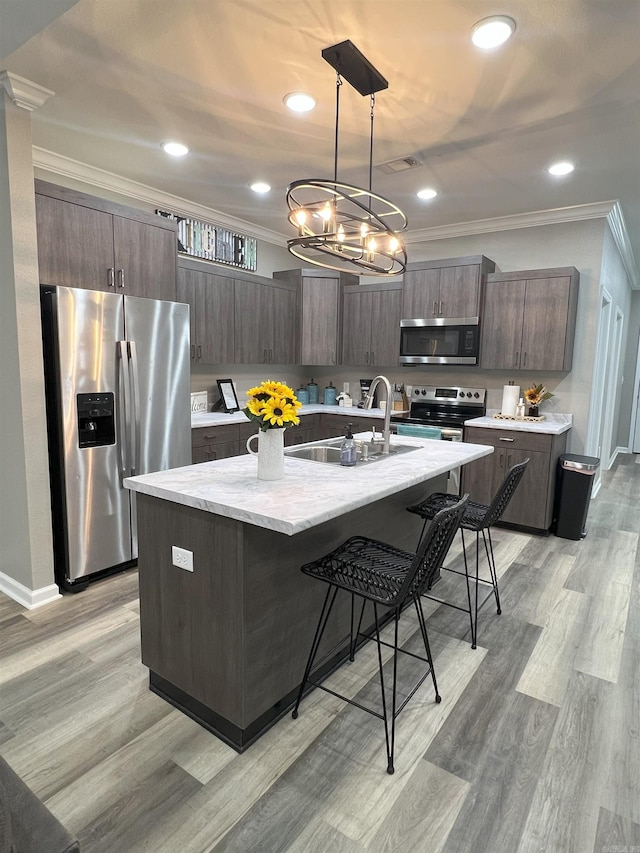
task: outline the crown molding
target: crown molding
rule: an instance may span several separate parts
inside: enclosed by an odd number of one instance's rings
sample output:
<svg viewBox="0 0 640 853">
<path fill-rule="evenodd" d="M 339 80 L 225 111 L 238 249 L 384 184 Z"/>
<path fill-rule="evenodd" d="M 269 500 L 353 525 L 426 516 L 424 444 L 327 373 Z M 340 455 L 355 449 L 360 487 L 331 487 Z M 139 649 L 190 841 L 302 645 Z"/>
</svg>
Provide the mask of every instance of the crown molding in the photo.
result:
<svg viewBox="0 0 640 853">
<path fill-rule="evenodd" d="M 93 187 L 102 189 L 144 202 L 152 206 L 183 215 L 205 220 L 229 229 L 237 231 L 278 246 L 286 247 L 286 239 L 282 234 L 229 215 L 217 210 L 162 191 L 144 184 L 86 164 L 33 145 L 33 166 L 49 173 L 74 179 Z"/>
<path fill-rule="evenodd" d="M 237 230 L 276 246 L 286 247 L 287 239 L 285 235 L 229 215 L 217 210 L 168 193 L 33 145 L 33 165 L 49 173 L 73 179 L 93 187 L 102 189 L 180 214 L 213 222 L 231 230 Z M 640 289 L 640 278 L 619 201 L 601 202 L 444 225 L 407 232 L 404 237 L 407 244 L 509 230 L 602 218 L 606 219 L 623 261 L 632 289 Z M 0 74 L 0 84 L 5 84 L 5 78 L 23 81 L 5 72 Z"/>
<path fill-rule="evenodd" d="M 450 224 L 412 231 L 407 234 L 406 242 L 411 243 L 509 230 L 607 217 L 616 201 L 608 201 L 511 215 Z"/>
<path fill-rule="evenodd" d="M 640 290 L 640 278 L 635 258 L 630 243 L 628 233 L 621 206 L 617 200 L 613 205 L 607 216 L 607 223 L 617 247 L 620 253 L 623 265 L 628 276 L 630 285 L 633 290 Z"/>
<path fill-rule="evenodd" d="M 55 94 L 53 91 L 46 88 L 6 70 L 0 73 L 0 86 L 5 89 L 7 93 L 16 105 L 30 111 L 41 107 L 49 98 Z"/>
</svg>

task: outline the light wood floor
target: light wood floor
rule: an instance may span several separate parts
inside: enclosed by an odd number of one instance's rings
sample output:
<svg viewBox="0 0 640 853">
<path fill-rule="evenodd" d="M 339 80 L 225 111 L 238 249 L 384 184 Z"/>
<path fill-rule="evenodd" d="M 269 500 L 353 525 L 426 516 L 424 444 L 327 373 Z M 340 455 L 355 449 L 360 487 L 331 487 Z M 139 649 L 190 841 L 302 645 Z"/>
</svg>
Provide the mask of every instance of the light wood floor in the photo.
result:
<svg viewBox="0 0 640 853">
<path fill-rule="evenodd" d="M 495 530 L 496 557 L 501 578 L 503 616 L 488 602 L 481 615 L 478 650 L 469 649 L 467 615 L 429 602 L 428 626 L 443 703 L 435 705 L 428 680 L 399 718 L 395 776 L 386 775 L 382 723 L 318 690 L 303 702 L 298 721 L 287 716 L 241 756 L 147 690 L 147 672 L 140 662 L 136 573 L 130 571 L 30 613 L 0 594 L 0 753 L 80 841 L 83 853 L 204 853 L 208 851 L 314 853 L 408 852 L 440 853 L 638 853 L 640 846 L 640 605 L 638 539 L 640 532 L 640 466 L 631 455 L 620 458 L 590 509 L 588 538 L 581 542 Z M 332 676 L 342 690 L 376 697 L 374 653 L 364 648 L 355 661 Z M 405 634 L 409 645 L 416 642 L 416 625 L 407 612 Z"/>
</svg>

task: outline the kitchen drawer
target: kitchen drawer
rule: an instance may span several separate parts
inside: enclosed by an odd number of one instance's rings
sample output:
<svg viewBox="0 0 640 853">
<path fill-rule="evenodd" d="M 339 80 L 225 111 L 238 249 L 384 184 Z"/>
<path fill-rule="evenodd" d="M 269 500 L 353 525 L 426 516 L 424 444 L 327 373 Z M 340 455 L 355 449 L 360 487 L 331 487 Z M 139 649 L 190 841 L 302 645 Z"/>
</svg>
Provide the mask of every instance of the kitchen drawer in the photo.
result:
<svg viewBox="0 0 640 853">
<path fill-rule="evenodd" d="M 223 424 L 225 425 L 196 428 L 192 430 L 192 447 L 194 448 L 210 444 L 220 444 L 228 442 L 237 442 L 239 435 L 239 424 Z"/>
<path fill-rule="evenodd" d="M 496 448 L 509 448 L 515 450 L 524 450 L 550 452 L 553 442 L 553 435 L 515 430 L 477 427 L 465 427 L 464 434 L 464 441 L 474 443 L 492 446 Z"/>
<path fill-rule="evenodd" d="M 238 440 L 219 443 L 193 446 L 192 455 L 192 463 L 194 464 L 237 456 L 239 452 Z"/>
</svg>

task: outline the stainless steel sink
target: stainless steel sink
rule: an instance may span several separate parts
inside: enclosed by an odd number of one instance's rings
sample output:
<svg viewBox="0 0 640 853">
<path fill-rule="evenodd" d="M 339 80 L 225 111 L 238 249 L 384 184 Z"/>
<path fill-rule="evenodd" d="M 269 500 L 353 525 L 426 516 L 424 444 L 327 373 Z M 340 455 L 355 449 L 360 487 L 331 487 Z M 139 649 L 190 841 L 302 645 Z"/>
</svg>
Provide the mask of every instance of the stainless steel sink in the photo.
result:
<svg viewBox="0 0 640 853">
<path fill-rule="evenodd" d="M 338 438 L 316 443 L 312 445 L 297 447 L 290 447 L 285 449 L 285 455 L 310 461 L 340 465 L 340 449 L 343 439 Z M 389 454 L 383 454 L 379 445 L 373 445 L 369 442 L 356 440 L 356 464 L 370 463 L 383 460 L 389 457 L 419 449 L 418 447 L 411 445 L 392 444 Z"/>
</svg>

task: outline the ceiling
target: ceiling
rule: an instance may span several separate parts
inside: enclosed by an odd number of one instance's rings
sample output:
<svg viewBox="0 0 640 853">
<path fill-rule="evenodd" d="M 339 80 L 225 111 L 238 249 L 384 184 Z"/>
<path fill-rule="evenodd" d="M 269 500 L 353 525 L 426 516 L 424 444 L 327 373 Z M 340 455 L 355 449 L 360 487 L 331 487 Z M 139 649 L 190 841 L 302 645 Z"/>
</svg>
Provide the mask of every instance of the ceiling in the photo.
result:
<svg viewBox="0 0 640 853">
<path fill-rule="evenodd" d="M 350 38 L 390 83 L 376 98 L 374 165 L 410 156 L 422 163 L 418 168 L 390 175 L 374 168 L 373 189 L 398 204 L 408 216 L 410 232 L 457 223 L 619 199 L 636 260 L 640 258 L 640 0 L 450 0 L 98 0 L 81 0 L 1 61 L 4 68 L 56 92 L 33 116 L 33 145 L 225 213 L 284 237 L 291 236 L 286 218 L 285 188 L 298 177 L 332 177 L 335 106 L 335 72 L 321 57 L 322 48 Z M 369 100 L 346 84 L 341 91 L 339 178 L 362 186 L 368 183 Z M 502 48 L 481 52 L 470 43 L 470 29 L 477 20 L 494 13 L 510 15 L 518 22 L 515 34 Z M 292 115 L 283 104 L 284 95 L 300 89 L 313 94 L 319 105 L 307 115 Z M 191 148 L 190 156 L 176 161 L 159 150 L 161 141 L 176 137 Z M 575 161 L 576 171 L 563 179 L 551 179 L 545 168 L 559 158 Z M 270 194 L 259 197 L 248 188 L 258 178 L 272 185 Z M 415 191 L 428 186 L 439 190 L 437 199 L 420 202 Z M 29 0 L 24 11 L 46 0 Z"/>
</svg>

